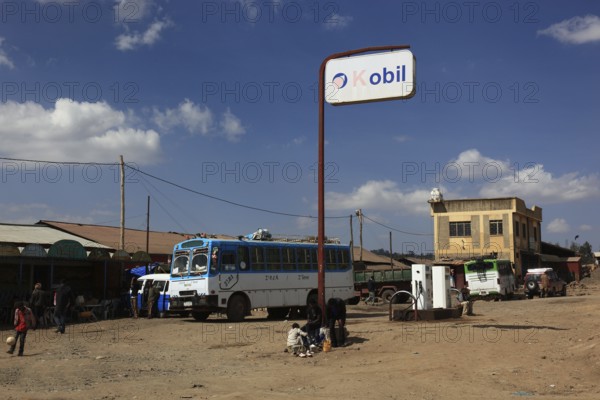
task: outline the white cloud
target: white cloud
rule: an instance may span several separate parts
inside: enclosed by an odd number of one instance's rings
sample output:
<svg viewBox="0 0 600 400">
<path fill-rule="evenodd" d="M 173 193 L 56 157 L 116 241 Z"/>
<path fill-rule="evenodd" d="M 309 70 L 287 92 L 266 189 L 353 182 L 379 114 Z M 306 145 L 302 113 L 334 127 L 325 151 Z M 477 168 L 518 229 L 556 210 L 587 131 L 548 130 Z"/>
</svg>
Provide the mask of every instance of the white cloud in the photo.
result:
<svg viewBox="0 0 600 400">
<path fill-rule="evenodd" d="M 442 168 L 442 177 L 450 182 L 454 180 L 481 185 L 479 195 L 486 198 L 505 197 L 519 197 L 529 202 L 550 204 L 566 202 L 600 197 L 600 177 L 596 174 L 583 176 L 576 172 L 570 172 L 557 176 L 545 170 L 544 165 L 531 162 L 526 162 L 521 164 L 507 160 L 499 160 L 484 156 L 476 149 L 469 149 L 459 154 L 457 159 L 453 160 Z"/>
<path fill-rule="evenodd" d="M 94 223 L 93 219 L 88 216 L 81 216 L 69 214 L 63 214 L 55 212 L 50 205 L 39 203 L 21 203 L 17 204 L 13 203 L 0 203 L 0 220 L 5 223 L 18 224 L 33 224 L 41 220 L 55 220 L 69 222 L 74 222 L 88 224 Z"/>
<path fill-rule="evenodd" d="M 194 134 L 206 135 L 213 129 L 214 119 L 212 111 L 208 107 L 196 105 L 188 99 L 185 99 L 176 109 L 167 109 L 163 112 L 157 109 L 154 110 L 153 120 L 161 129 L 171 130 L 178 126 L 183 126 L 189 133 Z"/>
<path fill-rule="evenodd" d="M 394 181 L 387 180 L 379 181 L 371 180 L 349 193 L 328 192 L 326 195 L 327 208 L 333 210 L 354 210 L 360 208 L 403 212 L 406 213 L 412 213 L 427 214 L 429 209 L 428 201 L 430 190 L 416 190 L 412 192 L 402 192 Z"/>
<path fill-rule="evenodd" d="M 142 33 L 135 31 L 132 33 L 125 33 L 118 36 L 115 43 L 118 50 L 125 51 L 133 50 L 141 46 L 150 46 L 160 39 L 161 30 L 162 31 L 173 24 L 168 20 L 164 20 L 160 21 L 155 21 L 150 25 L 146 31 Z"/>
<path fill-rule="evenodd" d="M 293 139 L 292 142 L 293 145 L 299 145 L 303 144 L 306 140 L 306 138 L 305 136 L 301 136 Z"/>
<path fill-rule="evenodd" d="M 242 136 L 246 133 L 246 129 L 239 118 L 228 109 L 223 113 L 222 118 L 218 124 L 219 130 L 217 130 L 216 124 L 213 112 L 208 107 L 198 105 L 186 98 L 177 108 L 163 111 L 156 109 L 153 110 L 153 122 L 162 129 L 170 131 L 177 127 L 184 127 L 190 134 L 206 136 L 211 135 L 222 136 L 231 142 L 238 142 Z"/>
<path fill-rule="evenodd" d="M 2 45 L 5 39 L 2 37 L 0 37 L 0 66 L 4 65 L 10 69 L 14 69 L 14 65 L 13 61 L 9 58 L 4 49 L 2 49 Z"/>
<path fill-rule="evenodd" d="M 331 210 L 354 210 L 358 208 L 371 209 L 371 215 L 375 210 L 426 215 L 429 211 L 428 201 L 432 186 L 438 186 L 446 199 L 454 199 L 480 197 L 487 198 L 510 197 L 520 197 L 529 204 L 540 204 L 563 203 L 587 199 L 600 198 L 600 178 L 596 174 L 582 175 L 576 171 L 557 176 L 545 170 L 543 164 L 529 163 L 518 164 L 509 160 L 500 160 L 485 156 L 476 149 L 469 149 L 460 153 L 457 158 L 452 160 L 445 165 L 439 165 L 438 171 L 443 184 L 438 181 L 425 189 L 419 188 L 408 189 L 391 180 L 370 180 L 347 193 L 337 192 L 326 193 L 327 208 Z M 471 189 L 472 195 L 465 195 L 465 190 Z M 431 165 L 420 167 L 434 170 Z M 558 227 L 559 221 L 553 225 Z"/>
<path fill-rule="evenodd" d="M 553 233 L 565 233 L 569 231 L 570 227 L 566 220 L 562 218 L 556 218 L 549 223 L 547 227 L 548 232 Z"/>
<path fill-rule="evenodd" d="M 113 12 L 115 21 L 123 28 L 124 33 L 118 35 L 115 41 L 116 48 L 121 51 L 129 51 L 134 50 L 143 46 L 151 46 L 157 42 L 166 28 L 173 26 L 175 24 L 167 17 L 160 17 L 159 14 L 163 11 L 162 7 L 157 5 L 153 0 L 117 0 L 114 6 Z M 130 30 L 130 26 L 137 26 L 147 27 L 141 31 L 135 30 Z M 147 21 L 154 13 L 154 20 L 151 22 Z"/>
<path fill-rule="evenodd" d="M 220 124 L 223 133 L 227 139 L 232 142 L 236 142 L 240 140 L 240 137 L 246 133 L 246 129 L 242 124 L 240 119 L 233 114 L 228 108 L 227 111 L 223 114 L 223 118 Z"/>
<path fill-rule="evenodd" d="M 518 197 L 534 202 L 550 204 L 555 203 L 561 203 L 600 197 L 600 180 L 598 175 L 581 176 L 576 172 L 566 173 L 557 177 L 545 170 L 543 164 L 534 164 L 520 170 L 506 170 L 507 174 L 494 182 L 486 183 L 479 193 L 484 197 Z"/>
<path fill-rule="evenodd" d="M 58 99 L 53 108 L 47 109 L 33 102 L 18 103 L 11 101 L 0 105 L 0 136 L 2 140 L 2 153 L 10 157 L 56 161 L 72 161 L 93 162 L 116 161 L 118 156 L 122 154 L 127 161 L 144 165 L 151 164 L 160 158 L 160 137 L 156 131 L 135 129 L 131 126 L 123 112 L 113 109 L 107 104 L 103 102 L 96 103 L 76 102 L 66 99 Z"/>
<path fill-rule="evenodd" d="M 580 231 L 589 231 L 593 230 L 593 227 L 591 225 L 583 224 L 584 225 L 580 225 L 579 228 Z"/>
<path fill-rule="evenodd" d="M 552 25 L 545 29 L 536 31 L 538 34 L 552 37 L 563 43 L 572 44 L 581 44 L 600 41 L 600 17 L 593 15 L 587 15 L 583 17 L 577 16 Z"/>
<path fill-rule="evenodd" d="M 394 140 L 399 143 L 403 143 L 409 141 L 410 139 L 410 137 L 406 135 L 399 135 L 394 137 Z"/>
<path fill-rule="evenodd" d="M 304 217 L 300 217 L 296 218 L 295 223 L 297 230 L 303 231 L 309 228 L 315 228 L 317 222 L 315 219 Z"/>
<path fill-rule="evenodd" d="M 128 23 L 138 22 L 142 19 L 148 16 L 153 5 L 153 0 L 117 0 L 114 9 L 114 17 L 117 22 Z"/>
<path fill-rule="evenodd" d="M 341 30 L 345 28 L 350 25 L 354 18 L 351 16 L 343 16 L 337 13 L 333 13 L 324 21 L 324 25 L 325 29 L 330 30 Z"/>
</svg>

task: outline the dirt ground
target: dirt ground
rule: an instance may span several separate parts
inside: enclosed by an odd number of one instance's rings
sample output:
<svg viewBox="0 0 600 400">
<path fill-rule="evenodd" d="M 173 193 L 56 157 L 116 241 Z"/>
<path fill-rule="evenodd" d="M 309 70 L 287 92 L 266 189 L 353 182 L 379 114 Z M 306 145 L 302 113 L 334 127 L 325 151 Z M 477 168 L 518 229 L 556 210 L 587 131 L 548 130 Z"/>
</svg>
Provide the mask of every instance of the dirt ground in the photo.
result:
<svg viewBox="0 0 600 400">
<path fill-rule="evenodd" d="M 523 397 L 555 399 L 599 399 L 600 394 L 600 275 L 598 271 L 578 285 L 569 288 L 567 297 L 475 303 L 475 316 L 432 322 L 390 322 L 386 306 L 349 306 L 348 328 L 350 335 L 348 346 L 302 359 L 283 352 L 290 321 L 269 321 L 259 313 L 246 322 L 235 324 L 214 317 L 203 323 L 186 318 L 144 319 L 125 319 L 70 325 L 63 336 L 50 329 L 30 330 L 24 357 L 0 354 L 0 398 L 7 399 L 285 399 L 300 398 L 323 399 L 482 399 L 505 399 Z M 3 342 L 11 332 L 6 328 L 1 332 Z"/>
</svg>

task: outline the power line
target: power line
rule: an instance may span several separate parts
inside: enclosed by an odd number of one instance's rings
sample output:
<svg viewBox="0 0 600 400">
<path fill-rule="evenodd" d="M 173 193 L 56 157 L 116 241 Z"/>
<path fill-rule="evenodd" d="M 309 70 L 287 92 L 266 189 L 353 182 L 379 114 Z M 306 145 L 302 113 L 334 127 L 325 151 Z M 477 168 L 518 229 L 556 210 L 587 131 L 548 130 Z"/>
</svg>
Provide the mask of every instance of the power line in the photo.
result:
<svg viewBox="0 0 600 400">
<path fill-rule="evenodd" d="M 151 197 L 158 205 L 171 219 L 177 225 L 181 228 L 182 232 L 189 232 L 189 230 L 182 225 L 161 203 L 158 199 L 154 196 L 146 185 L 146 183 L 154 188 L 158 193 L 162 194 L 156 187 L 149 182 L 146 178 L 142 177 L 142 179 L 140 182 L 144 187 Z M 169 200 L 170 201 L 171 200 L 167 198 L 167 200 Z"/>
<path fill-rule="evenodd" d="M 376 224 L 384 227 L 393 231 L 409 235 L 420 236 L 433 236 L 433 234 L 419 233 L 409 232 L 400 230 L 389 226 L 374 220 L 363 214 L 362 213 L 363 217 L 372 222 Z"/>
<path fill-rule="evenodd" d="M 23 162 L 38 163 L 56 164 L 77 165 L 97 165 L 112 166 L 116 166 L 121 165 L 118 163 L 112 163 L 90 162 L 86 162 L 64 161 L 50 161 L 42 160 L 20 159 L 14 158 L 0 157 L 0 160 L 13 161 Z"/>
<path fill-rule="evenodd" d="M 153 175 L 131 166 L 126 163 L 125 166 L 135 171 L 154 179 L 188 192 L 195 194 L 242 208 L 283 216 L 316 219 L 319 217 L 308 215 L 304 215 L 275 211 L 239 203 L 201 192 L 185 187 L 181 185 Z M 332 219 L 348 218 L 349 216 L 331 216 L 325 218 Z"/>
<path fill-rule="evenodd" d="M 319 218 L 311 215 L 303 215 L 283 212 L 271 210 L 239 203 L 195 190 L 153 175 L 131 165 L 125 162 L 125 166 L 136 172 L 185 191 L 228 204 L 243 208 L 267 213 L 277 215 L 302 218 L 316 219 Z M 55 161 L 37 160 L 0 157 L 1 160 L 24 162 L 56 164 L 77 165 L 93 165 L 116 166 L 120 165 L 120 163 L 83 162 L 71 161 Z M 417 233 L 404 231 L 387 225 L 374 220 L 363 214 L 366 219 L 376 224 L 391 230 L 397 232 L 409 235 L 422 236 L 433 236 L 433 234 Z M 325 219 L 340 219 L 347 218 L 350 216 L 326 216 Z M 159 190 L 152 185 L 157 192 Z M 151 185 L 149 181 L 145 181 Z"/>
</svg>

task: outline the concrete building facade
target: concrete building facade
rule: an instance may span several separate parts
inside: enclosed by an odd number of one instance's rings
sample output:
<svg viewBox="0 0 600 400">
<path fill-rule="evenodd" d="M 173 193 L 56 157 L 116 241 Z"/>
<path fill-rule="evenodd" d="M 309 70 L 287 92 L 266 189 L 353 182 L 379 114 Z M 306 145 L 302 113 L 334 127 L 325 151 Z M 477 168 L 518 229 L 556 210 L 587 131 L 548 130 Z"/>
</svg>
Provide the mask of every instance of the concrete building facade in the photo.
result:
<svg viewBox="0 0 600 400">
<path fill-rule="evenodd" d="M 506 198 L 445 200 L 440 197 L 430 199 L 430 213 L 433 219 L 434 229 L 434 248 L 436 260 L 460 259 L 465 260 L 493 255 L 500 259 L 509 259 L 514 265 L 517 277 L 521 277 L 528 268 L 536 267 L 540 264 L 542 209 L 535 206 L 528 208 L 523 200 L 516 197 Z"/>
</svg>

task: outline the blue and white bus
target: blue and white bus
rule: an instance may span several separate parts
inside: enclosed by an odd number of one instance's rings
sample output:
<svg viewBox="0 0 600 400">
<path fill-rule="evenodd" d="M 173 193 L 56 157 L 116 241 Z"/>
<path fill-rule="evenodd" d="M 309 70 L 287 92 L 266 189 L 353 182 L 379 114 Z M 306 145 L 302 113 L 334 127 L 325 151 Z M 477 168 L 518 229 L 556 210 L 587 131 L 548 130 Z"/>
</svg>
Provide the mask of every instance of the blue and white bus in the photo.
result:
<svg viewBox="0 0 600 400">
<path fill-rule="evenodd" d="M 206 238 L 195 238 L 177 244 L 174 249 L 170 275 L 170 312 L 191 312 L 195 320 L 206 320 L 212 312 L 226 314 L 229 321 L 238 322 L 251 314 L 251 309 L 266 308 L 270 317 L 278 318 L 285 317 L 291 308 L 305 308 L 310 298 L 318 299 L 318 283 L 317 243 L 245 239 L 241 236 L 239 240 L 229 240 Z M 338 244 L 325 244 L 325 298 L 337 297 L 349 300 L 354 294 L 351 252 L 349 246 Z"/>
</svg>

